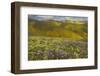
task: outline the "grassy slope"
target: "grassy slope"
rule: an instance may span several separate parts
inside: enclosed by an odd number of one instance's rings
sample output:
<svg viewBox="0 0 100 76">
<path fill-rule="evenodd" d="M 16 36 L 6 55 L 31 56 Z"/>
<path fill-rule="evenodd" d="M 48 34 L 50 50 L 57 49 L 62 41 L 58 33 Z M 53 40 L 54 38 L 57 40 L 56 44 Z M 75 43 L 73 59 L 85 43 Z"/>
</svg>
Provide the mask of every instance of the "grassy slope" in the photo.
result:
<svg viewBox="0 0 100 76">
<path fill-rule="evenodd" d="M 29 21 L 29 29 L 28 27 L 29 33 L 29 37 L 30 35 L 35 36 L 40 36 L 55 37 L 62 37 L 69 38 L 73 40 L 87 40 L 87 24 L 85 22 L 81 23 L 82 22 L 73 23 L 67 22 L 69 21 L 64 22 L 50 21 Z"/>
</svg>

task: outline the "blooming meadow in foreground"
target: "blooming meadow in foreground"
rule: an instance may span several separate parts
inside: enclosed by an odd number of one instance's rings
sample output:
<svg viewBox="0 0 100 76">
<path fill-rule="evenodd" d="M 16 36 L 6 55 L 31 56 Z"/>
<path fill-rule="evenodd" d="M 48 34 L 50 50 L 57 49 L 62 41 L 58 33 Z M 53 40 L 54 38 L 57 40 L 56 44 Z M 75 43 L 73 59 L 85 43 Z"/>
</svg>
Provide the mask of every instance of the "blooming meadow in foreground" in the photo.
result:
<svg viewBox="0 0 100 76">
<path fill-rule="evenodd" d="M 29 37 L 29 42 L 28 46 L 29 44 L 28 49 L 29 49 L 28 54 L 28 60 L 44 60 L 59 59 L 73 59 L 82 58 L 86 58 L 88 57 L 87 44 L 86 42 L 81 41 L 77 41 L 71 40 L 64 38 L 59 38 L 43 37 L 37 37 L 31 36 L 33 37 Z"/>
</svg>

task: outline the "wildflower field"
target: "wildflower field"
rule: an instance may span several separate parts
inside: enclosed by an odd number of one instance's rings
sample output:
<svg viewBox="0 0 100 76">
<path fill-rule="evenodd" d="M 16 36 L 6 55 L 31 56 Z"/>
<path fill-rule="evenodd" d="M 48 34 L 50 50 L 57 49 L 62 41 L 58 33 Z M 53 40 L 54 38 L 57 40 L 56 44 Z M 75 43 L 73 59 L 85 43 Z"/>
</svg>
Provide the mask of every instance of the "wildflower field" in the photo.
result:
<svg viewBox="0 0 100 76">
<path fill-rule="evenodd" d="M 83 58 L 87 58 L 87 43 L 85 42 L 79 41 L 69 40 L 65 38 L 56 38 L 42 37 L 30 37 L 29 40 L 29 49 L 28 56 L 29 54 L 28 60 L 43 60 L 58 59 L 70 59 Z"/>
<path fill-rule="evenodd" d="M 65 59 L 75 59 L 84 58 L 88 58 L 88 28 L 87 30 L 88 26 L 88 22 L 87 18 L 83 17 L 75 17 L 59 16 L 49 16 L 33 15 L 29 15 L 28 18 L 28 60 L 48 60 Z"/>
</svg>

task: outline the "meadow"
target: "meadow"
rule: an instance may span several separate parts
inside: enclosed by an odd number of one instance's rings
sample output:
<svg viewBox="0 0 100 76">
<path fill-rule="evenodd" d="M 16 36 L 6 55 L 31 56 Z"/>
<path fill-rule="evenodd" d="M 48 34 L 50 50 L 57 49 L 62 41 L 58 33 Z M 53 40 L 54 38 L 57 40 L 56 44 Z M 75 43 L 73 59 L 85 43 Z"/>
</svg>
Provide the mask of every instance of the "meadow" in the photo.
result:
<svg viewBox="0 0 100 76">
<path fill-rule="evenodd" d="M 86 19 L 81 17 L 81 18 L 70 17 L 70 19 L 66 19 L 65 17 L 59 17 L 53 16 L 52 19 L 49 15 L 49 17 L 45 16 L 40 16 L 38 17 L 33 15 L 29 15 L 31 16 L 28 18 L 29 23 L 28 21 L 28 60 L 48 60 L 65 59 L 72 59 L 87 58 L 88 56 L 87 44 L 88 40 L 87 41 L 88 36 L 87 38 L 88 33 L 87 30 L 87 25 L 88 27 Z"/>
<path fill-rule="evenodd" d="M 79 41 L 69 40 L 65 38 L 58 38 L 44 37 L 29 37 L 29 53 L 28 51 L 29 58 L 28 56 L 29 60 L 43 60 L 58 59 L 70 59 L 83 58 L 87 58 L 87 50 L 86 46 L 87 48 L 87 43 L 85 42 Z"/>
</svg>

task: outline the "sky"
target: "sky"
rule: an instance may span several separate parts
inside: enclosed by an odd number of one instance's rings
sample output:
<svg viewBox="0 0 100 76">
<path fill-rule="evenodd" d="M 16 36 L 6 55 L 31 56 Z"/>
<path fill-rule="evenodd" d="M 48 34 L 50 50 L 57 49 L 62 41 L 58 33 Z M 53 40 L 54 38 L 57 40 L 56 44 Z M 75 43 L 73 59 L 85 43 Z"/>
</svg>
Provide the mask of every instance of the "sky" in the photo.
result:
<svg viewBox="0 0 100 76">
<path fill-rule="evenodd" d="M 28 15 L 29 20 L 30 19 L 42 21 L 43 20 L 51 20 L 62 21 L 69 20 L 78 21 L 76 20 L 81 21 L 87 21 L 89 19 L 86 17 L 81 17 L 69 16 L 59 16 L 47 15 Z"/>
</svg>

